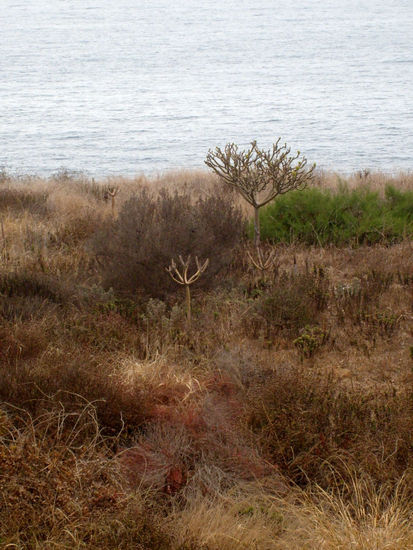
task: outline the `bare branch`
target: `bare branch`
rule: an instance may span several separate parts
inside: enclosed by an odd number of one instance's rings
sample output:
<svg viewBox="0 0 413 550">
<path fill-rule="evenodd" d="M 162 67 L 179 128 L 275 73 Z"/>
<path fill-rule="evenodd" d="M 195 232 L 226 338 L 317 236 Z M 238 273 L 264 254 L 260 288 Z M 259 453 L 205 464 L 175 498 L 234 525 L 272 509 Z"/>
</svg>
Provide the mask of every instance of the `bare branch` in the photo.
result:
<svg viewBox="0 0 413 550">
<path fill-rule="evenodd" d="M 280 145 L 280 137 L 268 151 L 257 148 L 257 144 L 254 140 L 248 149 L 240 151 L 235 143 L 228 143 L 222 151 L 218 146 L 215 151 L 209 150 L 205 162 L 225 183 L 237 189 L 243 198 L 257 210 L 271 201 L 277 196 L 296 189 L 303 189 L 314 177 L 315 164 L 307 168 L 307 160 L 299 151 L 294 155 L 286 144 Z M 259 219 L 258 214 L 255 219 L 255 243 L 258 247 L 260 240 Z"/>
<path fill-rule="evenodd" d="M 179 256 L 179 260 L 181 265 L 180 269 L 172 258 L 170 266 L 165 269 L 169 274 L 173 281 L 186 287 L 187 305 L 187 317 L 189 324 L 191 321 L 191 306 L 190 285 L 197 281 L 207 268 L 209 264 L 209 259 L 206 259 L 202 266 L 197 256 L 195 257 L 196 271 L 190 276 L 188 276 L 188 272 L 191 260 L 191 256 L 188 256 L 185 261 L 182 256 Z"/>
<path fill-rule="evenodd" d="M 267 270 L 274 265 L 275 261 L 275 250 L 272 250 L 265 254 L 260 247 L 256 247 L 256 256 L 254 256 L 247 250 L 247 254 L 252 264 L 259 270 L 263 272 Z"/>
</svg>

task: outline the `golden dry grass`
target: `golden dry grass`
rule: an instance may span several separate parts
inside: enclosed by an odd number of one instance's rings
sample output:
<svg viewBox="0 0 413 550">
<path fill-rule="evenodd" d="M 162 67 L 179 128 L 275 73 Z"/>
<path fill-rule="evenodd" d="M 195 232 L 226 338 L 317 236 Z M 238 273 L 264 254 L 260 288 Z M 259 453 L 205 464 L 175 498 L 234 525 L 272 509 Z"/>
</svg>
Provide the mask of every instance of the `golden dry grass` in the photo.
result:
<svg viewBox="0 0 413 550">
<path fill-rule="evenodd" d="M 358 550 L 409 549 L 413 548 L 413 539 L 411 527 L 411 510 L 397 490 L 393 496 L 383 495 L 384 491 L 375 492 L 360 482 L 356 482 L 350 487 L 355 499 L 351 504 L 316 487 L 309 493 L 292 491 L 288 497 L 280 498 L 261 491 L 256 488 L 245 488 L 241 491 L 223 494 L 213 499 L 208 499 L 203 496 L 193 497 L 189 507 L 172 515 L 172 523 L 176 530 L 177 545 L 191 541 L 212 550 L 229 550 L 257 548 L 268 550 L 290 549 L 295 550 L 321 548 L 329 550 L 354 548 Z"/>
</svg>

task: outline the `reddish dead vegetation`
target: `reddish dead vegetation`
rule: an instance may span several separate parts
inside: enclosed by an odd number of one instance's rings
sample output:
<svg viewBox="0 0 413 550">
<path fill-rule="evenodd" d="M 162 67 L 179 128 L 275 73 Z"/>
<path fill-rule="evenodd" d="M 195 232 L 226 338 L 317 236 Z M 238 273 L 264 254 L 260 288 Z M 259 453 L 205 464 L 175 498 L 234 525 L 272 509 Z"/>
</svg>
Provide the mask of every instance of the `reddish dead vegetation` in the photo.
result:
<svg viewBox="0 0 413 550">
<path fill-rule="evenodd" d="M 153 394 L 153 405 L 149 410 L 148 421 L 142 435 L 133 447 L 122 450 L 119 454 L 119 461 L 130 484 L 135 487 L 148 487 L 155 488 L 169 494 L 175 494 L 187 485 L 201 464 L 211 464 L 221 469 L 227 475 L 233 476 L 240 480 L 251 480 L 274 476 L 277 472 L 277 467 L 264 460 L 255 450 L 242 423 L 244 415 L 242 400 L 242 392 L 230 378 L 218 372 L 204 380 L 196 391 L 188 395 L 188 388 L 181 383 L 174 386 L 161 386 Z"/>
</svg>

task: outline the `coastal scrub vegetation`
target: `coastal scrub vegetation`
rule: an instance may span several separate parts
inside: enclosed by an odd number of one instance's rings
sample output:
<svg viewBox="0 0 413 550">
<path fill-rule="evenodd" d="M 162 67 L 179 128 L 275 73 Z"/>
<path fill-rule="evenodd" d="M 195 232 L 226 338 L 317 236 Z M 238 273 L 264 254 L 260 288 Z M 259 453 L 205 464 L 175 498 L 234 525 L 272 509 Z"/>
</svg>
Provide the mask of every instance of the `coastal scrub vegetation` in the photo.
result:
<svg viewBox="0 0 413 550">
<path fill-rule="evenodd" d="M 254 210 L 207 172 L 176 172 L 153 178 L 112 178 L 99 182 L 64 171 L 48 179 L 29 177 L 15 178 L 2 172 L 0 176 L 0 548 L 53 549 L 231 550 L 374 549 L 413 550 L 412 518 L 413 510 L 413 260 L 410 227 L 413 176 L 360 173 L 347 178 L 316 172 L 313 188 L 280 196 L 261 210 L 262 261 L 255 264 L 248 225 Z M 181 256 L 210 262 L 201 277 L 191 286 L 191 325 L 188 321 L 182 289 L 172 281 L 166 269 Z M 347 219 L 356 233 L 343 231 Z M 107 190 L 118 189 L 115 204 Z"/>
<path fill-rule="evenodd" d="M 381 192 L 368 186 L 362 186 L 351 189 L 344 183 L 335 189 L 309 188 L 299 192 L 294 191 L 287 195 L 281 197 L 261 210 L 261 230 L 263 239 L 287 243 L 296 242 L 319 246 L 332 245 L 339 246 L 382 243 L 390 244 L 401 241 L 413 234 L 413 192 L 408 189 L 403 191 L 388 183 Z"/>
<path fill-rule="evenodd" d="M 232 253 L 241 240 L 245 225 L 240 208 L 234 202 L 232 193 L 225 193 L 225 189 L 215 186 L 208 194 L 195 197 L 187 190 L 173 191 L 161 189 L 155 197 L 145 188 L 140 189 L 124 202 L 115 221 L 109 219 L 93 238 L 93 246 L 98 260 L 102 266 L 105 285 L 120 291 L 134 293 L 141 290 L 153 297 L 163 297 L 175 287 L 169 277 L 165 277 L 165 267 L 169 265 L 172 258 L 192 256 L 210 260 L 209 268 L 200 281 L 201 286 L 210 287 L 217 283 L 219 274 L 231 263 Z"/>
</svg>

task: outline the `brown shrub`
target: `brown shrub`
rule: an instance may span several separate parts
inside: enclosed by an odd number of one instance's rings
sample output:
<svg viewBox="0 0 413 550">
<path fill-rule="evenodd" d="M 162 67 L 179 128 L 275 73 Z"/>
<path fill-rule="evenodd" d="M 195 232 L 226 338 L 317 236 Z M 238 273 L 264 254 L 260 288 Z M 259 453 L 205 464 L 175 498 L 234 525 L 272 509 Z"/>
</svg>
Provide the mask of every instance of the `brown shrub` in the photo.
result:
<svg viewBox="0 0 413 550">
<path fill-rule="evenodd" d="M 102 351 L 110 351 L 123 350 L 129 353 L 134 352 L 141 356 L 144 352 L 144 348 L 143 337 L 137 329 L 136 325 L 130 323 L 126 318 L 116 311 L 108 311 L 79 315 L 74 317 L 71 322 L 67 327 L 70 337 L 80 344 L 92 348 Z"/>
<path fill-rule="evenodd" d="M 340 387 L 332 378 L 327 379 L 307 371 L 293 369 L 286 371 L 279 369 L 275 374 L 267 376 L 265 384 L 259 388 L 255 387 L 250 393 L 250 424 L 257 435 L 269 459 L 280 467 L 281 471 L 296 483 L 303 485 L 314 482 L 327 489 L 335 487 L 333 469 L 346 479 L 351 471 L 358 477 L 367 475 L 378 483 L 398 481 L 412 469 L 413 422 L 412 391 L 408 389 L 396 393 L 391 387 L 386 391 L 367 391 Z"/>
<path fill-rule="evenodd" d="M 18 359 L 29 359 L 40 355 L 48 346 L 50 334 L 50 321 L 35 323 L 27 320 L 22 322 L 17 322 L 13 325 L 4 324 L 0 326 L 0 359 L 5 362 L 12 362 Z"/>
<path fill-rule="evenodd" d="M 314 322 L 319 314 L 326 308 L 328 301 L 328 288 L 329 284 L 324 270 L 320 268 L 310 273 L 282 273 L 270 290 L 259 295 L 244 323 L 248 333 L 256 337 L 263 334 L 268 339 L 281 332 L 295 337 L 299 335 L 299 330 Z"/>
<path fill-rule="evenodd" d="M 127 384 L 122 382 L 115 376 L 111 367 L 104 362 L 104 357 L 89 355 L 84 350 L 82 355 L 72 355 L 68 351 L 63 355 L 56 352 L 55 357 L 51 354 L 46 358 L 50 364 L 45 365 L 40 362 L 36 364 L 21 360 L 4 361 L 0 365 L 0 400 L 25 410 L 36 417 L 53 408 L 63 405 L 67 412 L 76 412 L 83 408 L 87 402 L 93 403 L 100 429 L 106 434 L 112 435 L 124 430 L 125 434 L 139 430 L 145 419 L 147 407 L 147 399 L 143 394 L 142 388 L 137 384 Z"/>
<path fill-rule="evenodd" d="M 16 213 L 26 210 L 34 214 L 44 215 L 48 213 L 48 208 L 47 204 L 48 194 L 46 191 L 27 188 L 20 186 L 14 187 L 6 187 L 0 188 L 0 211 L 9 210 Z"/>
<path fill-rule="evenodd" d="M 168 539 L 150 507 L 139 495 L 128 495 L 112 452 L 110 442 L 99 433 L 93 407 L 85 406 L 77 414 L 69 413 L 61 407 L 34 420 L 26 414 L 16 418 L 16 411 L 11 411 L 9 426 L 0 436 L 0 541 L 5 547 L 32 548 L 89 548 L 93 550 L 135 548 L 139 550 L 169 548 Z"/>
<path fill-rule="evenodd" d="M 177 286 L 164 271 L 174 257 L 192 255 L 203 259 L 210 258 L 210 265 L 199 281 L 199 286 L 208 287 L 215 283 L 217 274 L 229 265 L 233 249 L 240 240 L 243 229 L 242 213 L 234 204 L 231 194 L 225 194 L 219 190 L 207 197 L 194 199 L 189 192 L 173 193 L 166 190 L 161 191 L 156 199 L 143 189 L 124 204 L 116 221 L 109 223 L 106 227 L 94 240 L 93 246 L 101 263 L 106 284 L 127 293 L 142 291 L 152 296 L 163 296 Z"/>
<path fill-rule="evenodd" d="M 59 304 L 65 303 L 71 298 L 70 289 L 62 281 L 43 273 L 21 270 L 23 271 L 6 272 L 0 273 L 0 294 L 3 298 L 24 297 L 35 297 Z"/>
<path fill-rule="evenodd" d="M 95 212 L 90 212 L 86 211 L 74 216 L 69 217 L 57 226 L 53 233 L 49 234 L 49 245 L 58 247 L 64 245 L 72 247 L 91 237 L 94 232 L 98 230 L 102 223 L 102 218 Z"/>
</svg>

